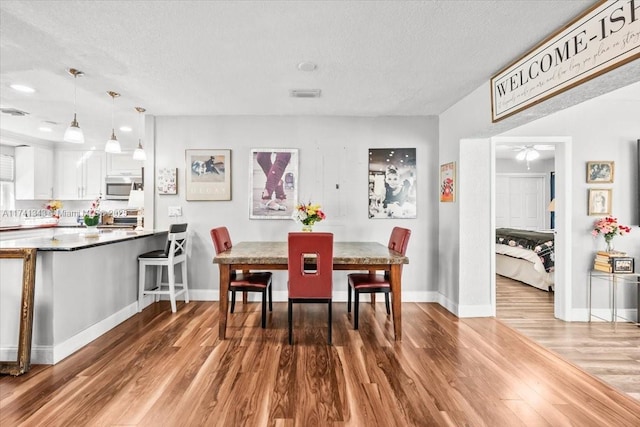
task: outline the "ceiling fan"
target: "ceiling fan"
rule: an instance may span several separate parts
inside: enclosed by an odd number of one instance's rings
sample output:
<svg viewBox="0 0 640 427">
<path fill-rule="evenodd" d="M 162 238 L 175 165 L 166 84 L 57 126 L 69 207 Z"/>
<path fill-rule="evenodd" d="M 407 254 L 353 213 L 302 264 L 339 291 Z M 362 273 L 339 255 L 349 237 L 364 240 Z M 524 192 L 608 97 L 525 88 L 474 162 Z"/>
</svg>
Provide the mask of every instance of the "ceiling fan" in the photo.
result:
<svg viewBox="0 0 640 427">
<path fill-rule="evenodd" d="M 531 169 L 530 168 L 529 162 L 538 159 L 540 156 L 540 151 L 555 151 L 555 145 L 531 144 L 532 145 L 516 146 L 505 146 L 504 148 L 508 148 L 515 152 L 516 152 L 515 159 L 518 161 L 526 161 L 527 165 L 527 169 Z"/>
</svg>

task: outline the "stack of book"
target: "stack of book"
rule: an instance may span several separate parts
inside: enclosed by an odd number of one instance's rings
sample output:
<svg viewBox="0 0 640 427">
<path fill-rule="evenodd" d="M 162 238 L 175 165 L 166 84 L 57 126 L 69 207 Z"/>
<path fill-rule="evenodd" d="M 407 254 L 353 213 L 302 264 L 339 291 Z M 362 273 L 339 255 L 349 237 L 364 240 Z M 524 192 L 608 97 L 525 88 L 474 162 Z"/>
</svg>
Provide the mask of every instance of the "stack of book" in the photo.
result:
<svg viewBox="0 0 640 427">
<path fill-rule="evenodd" d="M 610 252 L 602 251 L 598 251 L 595 258 L 594 265 L 593 269 L 599 271 L 611 273 L 613 270 L 612 259 L 616 257 L 622 257 L 626 256 L 626 252 L 618 251 Z"/>
</svg>

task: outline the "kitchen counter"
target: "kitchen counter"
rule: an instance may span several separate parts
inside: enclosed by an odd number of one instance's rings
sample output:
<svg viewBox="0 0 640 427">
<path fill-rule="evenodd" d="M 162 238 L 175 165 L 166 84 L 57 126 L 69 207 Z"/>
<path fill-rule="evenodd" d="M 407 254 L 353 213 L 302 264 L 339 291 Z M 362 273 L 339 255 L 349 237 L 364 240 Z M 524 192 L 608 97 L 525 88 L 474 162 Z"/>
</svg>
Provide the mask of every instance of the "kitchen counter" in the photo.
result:
<svg viewBox="0 0 640 427">
<path fill-rule="evenodd" d="M 28 230 L 47 229 L 51 228 L 70 229 L 80 229 L 85 228 L 84 225 L 77 224 L 63 225 L 58 224 L 54 223 L 47 223 L 43 224 L 26 224 L 22 225 L 0 226 L 0 233 L 4 232 L 15 231 Z M 98 225 L 98 229 L 131 229 L 135 228 L 135 225 L 129 224 L 124 224 L 122 225 Z"/>
<path fill-rule="evenodd" d="M 99 236 L 86 236 L 83 232 L 85 227 L 53 227 L 42 231 L 46 234 L 42 236 L 19 238 L 8 240 L 0 240 L 0 249 L 19 248 L 35 248 L 39 251 L 72 251 L 94 247 L 109 244 L 116 242 L 142 238 L 168 232 L 148 231 L 135 231 L 130 228 L 99 228 Z"/>
<path fill-rule="evenodd" d="M 81 228 L 52 227 L 41 230 L 35 235 L 29 235 L 30 230 L 16 233 L 28 233 L 26 237 L 12 237 L 0 242 L 0 250 L 18 248 L 37 248 L 35 279 L 33 336 L 31 358 L 33 364 L 55 364 L 138 312 L 138 256 L 143 253 L 164 248 L 168 231 L 136 231 L 129 229 L 102 229 L 97 237 L 85 236 Z M 11 259 L 0 259 L 0 360 L 16 360 L 21 303 L 20 294 L 23 270 L 21 260 Z M 149 285 L 153 282 L 154 274 L 147 274 Z"/>
</svg>

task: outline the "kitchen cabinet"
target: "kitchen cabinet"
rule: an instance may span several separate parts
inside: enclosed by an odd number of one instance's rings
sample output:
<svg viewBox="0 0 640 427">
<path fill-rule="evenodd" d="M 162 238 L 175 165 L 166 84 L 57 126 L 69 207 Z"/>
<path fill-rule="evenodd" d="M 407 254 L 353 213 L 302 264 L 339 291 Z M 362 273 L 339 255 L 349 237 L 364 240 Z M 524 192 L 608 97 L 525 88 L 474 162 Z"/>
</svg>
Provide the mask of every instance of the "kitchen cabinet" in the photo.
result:
<svg viewBox="0 0 640 427">
<path fill-rule="evenodd" d="M 31 146 L 19 146 L 15 148 L 15 195 L 17 200 L 44 200 L 53 198 L 53 150 L 41 147 Z"/>
<path fill-rule="evenodd" d="M 144 164 L 144 162 L 133 159 L 133 152 L 125 152 L 121 153 L 108 153 L 106 158 L 107 162 L 107 176 L 141 176 L 142 174 L 141 169 Z"/>
<path fill-rule="evenodd" d="M 91 150 L 87 151 L 80 151 L 60 150 L 56 152 L 56 197 L 63 200 L 88 200 L 97 198 L 103 191 L 105 154 L 103 152 Z"/>
</svg>

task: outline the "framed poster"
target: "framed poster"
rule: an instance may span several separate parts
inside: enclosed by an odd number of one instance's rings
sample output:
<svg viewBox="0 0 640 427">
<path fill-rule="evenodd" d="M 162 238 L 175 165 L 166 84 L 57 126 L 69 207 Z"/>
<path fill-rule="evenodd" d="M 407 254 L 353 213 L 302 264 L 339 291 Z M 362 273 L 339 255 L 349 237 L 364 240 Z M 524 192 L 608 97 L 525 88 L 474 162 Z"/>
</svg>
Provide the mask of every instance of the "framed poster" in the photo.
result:
<svg viewBox="0 0 640 427">
<path fill-rule="evenodd" d="M 204 149 L 200 150 L 186 150 L 186 201 L 198 201 L 207 200 L 212 201 L 227 200 L 231 200 L 231 161 L 230 163 L 231 150 L 221 150 Z"/>
<path fill-rule="evenodd" d="M 177 168 L 158 168 L 157 173 L 157 190 L 159 195 L 173 195 L 177 194 Z"/>
<path fill-rule="evenodd" d="M 587 164 L 587 172 L 586 183 L 614 183 L 614 161 L 588 161 Z"/>
<path fill-rule="evenodd" d="M 612 199 L 612 189 L 588 189 L 588 215 L 593 215 L 602 216 L 611 215 Z"/>
<path fill-rule="evenodd" d="M 456 170 L 455 162 L 450 162 L 440 166 L 440 202 L 454 202 L 455 198 Z"/>
<path fill-rule="evenodd" d="M 298 200 L 298 149 L 291 149 L 262 148 L 251 150 L 249 173 L 249 215 L 250 219 L 291 219 Z"/>
<path fill-rule="evenodd" d="M 416 218 L 416 193 L 416 148 L 395 148 L 393 149 L 369 149 L 368 188 L 368 218 Z"/>
</svg>

